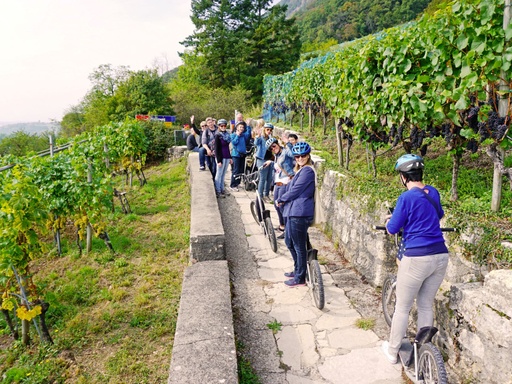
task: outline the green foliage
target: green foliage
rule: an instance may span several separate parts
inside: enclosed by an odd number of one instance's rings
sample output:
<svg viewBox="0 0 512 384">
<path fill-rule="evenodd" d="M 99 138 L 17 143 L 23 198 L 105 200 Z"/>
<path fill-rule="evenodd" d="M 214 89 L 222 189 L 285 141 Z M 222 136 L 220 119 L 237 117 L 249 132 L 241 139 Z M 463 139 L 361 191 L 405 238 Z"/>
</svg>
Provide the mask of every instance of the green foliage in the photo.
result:
<svg viewBox="0 0 512 384">
<path fill-rule="evenodd" d="M 275 334 L 281 330 L 282 326 L 282 324 L 276 320 L 273 320 L 273 321 L 267 324 L 267 327 Z"/>
<path fill-rule="evenodd" d="M 168 127 L 162 122 L 154 120 L 142 121 L 141 124 L 144 130 L 144 134 L 147 140 L 147 149 L 146 154 L 148 162 L 157 161 L 162 161 L 165 157 L 167 148 L 174 143 L 174 130 Z"/>
<path fill-rule="evenodd" d="M 313 2 L 306 8 L 294 13 L 303 43 L 310 42 L 319 43 L 334 39 L 339 42 L 349 41 L 358 38 L 413 20 L 426 8 L 430 0 L 395 1 L 387 0 L 377 2 L 370 0 L 318 0 Z"/>
<path fill-rule="evenodd" d="M 39 152 L 48 149 L 49 145 L 49 140 L 47 135 L 34 133 L 32 134 L 21 131 L 16 132 L 6 136 L 0 140 L 0 156 L 12 155 L 17 156 L 24 156 L 32 152 Z"/>
<path fill-rule="evenodd" d="M 300 42 L 293 19 L 286 19 L 285 8 L 277 5 L 272 7 L 270 0 L 258 1 L 215 0 L 193 2 L 191 18 L 195 26 L 195 32 L 181 43 L 193 50 L 182 56 L 185 68 L 179 71 L 179 76 L 184 76 L 186 81 L 191 81 L 198 84 L 207 84 L 214 88 L 230 88 L 239 85 L 250 91 L 254 101 L 258 101 L 261 96 L 261 80 L 265 73 L 277 74 L 292 69 L 299 58 Z"/>
<path fill-rule="evenodd" d="M 364 330 L 371 330 L 375 327 L 376 321 L 374 318 L 359 318 L 361 319 L 357 319 L 355 324 L 356 326 L 357 327 Z"/>
<path fill-rule="evenodd" d="M 129 189 L 130 203 L 134 212 L 141 212 L 142 207 L 165 205 L 172 207 L 173 215 L 169 215 L 169 210 L 143 216 L 133 213 L 131 218 L 116 211 L 108 215 L 109 231 L 117 252 L 114 258 L 105 247 L 77 258 L 72 252 L 54 258 L 46 257 L 31 261 L 35 284 L 44 294 L 45 301 L 50 304 L 46 319 L 53 336 L 55 345 L 44 345 L 35 340 L 31 347 L 25 347 L 19 342 L 4 346 L 0 352 L 0 374 L 5 382 L 42 383 L 62 383 L 66 382 L 89 383 L 121 382 L 126 383 L 152 383 L 165 381 L 168 376 L 168 366 L 176 323 L 183 271 L 186 267 L 189 241 L 190 207 L 185 159 L 148 169 L 148 185 Z M 76 369 L 76 361 L 83 361 L 85 355 L 90 362 Z M 74 233 L 70 232 L 62 241 L 75 242 Z M 6 326 L 2 316 L 0 326 L 3 330 Z M 118 189 L 122 186 L 124 180 L 118 180 Z M 105 350 L 110 352 L 105 359 Z M 182 220 L 175 220 L 178 215 Z"/>
<path fill-rule="evenodd" d="M 238 86 L 231 89 L 219 88 L 213 88 L 198 85 L 190 86 L 173 82 L 170 86 L 172 90 L 172 105 L 178 117 L 181 121 L 187 121 L 191 115 L 195 115 L 195 121 L 199 122 L 207 117 L 212 116 L 218 119 L 222 118 L 229 119 L 234 118 L 234 111 L 237 110 L 243 111 L 249 109 L 251 105 L 250 96 L 250 92 Z"/>
</svg>

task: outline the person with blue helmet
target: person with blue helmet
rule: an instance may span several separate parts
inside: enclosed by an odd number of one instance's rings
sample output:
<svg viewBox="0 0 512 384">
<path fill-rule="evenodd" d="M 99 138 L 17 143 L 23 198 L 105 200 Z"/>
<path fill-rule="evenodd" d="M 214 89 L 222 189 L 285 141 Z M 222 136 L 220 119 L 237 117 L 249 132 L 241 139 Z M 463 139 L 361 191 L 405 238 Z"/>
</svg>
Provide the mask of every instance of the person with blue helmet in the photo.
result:
<svg viewBox="0 0 512 384">
<path fill-rule="evenodd" d="M 291 254 L 294 261 L 294 270 L 284 274 L 291 279 L 285 281 L 285 284 L 290 287 L 305 286 L 306 273 L 308 229 L 313 222 L 315 207 L 314 199 L 316 186 L 316 175 L 311 158 L 311 148 L 309 144 L 305 142 L 297 142 L 292 148 L 292 153 L 295 159 L 296 164 L 294 169 L 295 174 L 291 180 L 287 185 L 285 192 L 279 197 L 277 204 L 283 208 L 283 215 L 286 221 L 285 228 L 285 243 Z"/>
<path fill-rule="evenodd" d="M 256 165 L 259 170 L 261 168 L 258 186 L 258 192 L 265 202 L 272 203 L 269 196 L 273 177 L 272 168 L 264 165 L 269 160 L 273 160 L 273 155 L 271 151 L 269 151 L 266 144 L 268 140 L 273 137 L 273 132 L 274 128 L 273 124 L 267 122 L 264 124 L 254 142 L 256 149 Z"/>
<path fill-rule="evenodd" d="M 433 303 L 437 292 L 444 278 L 448 264 L 449 254 L 440 227 L 440 219 L 444 216 L 439 193 L 435 187 L 423 183 L 424 162 L 422 157 L 414 154 L 407 154 L 400 157 L 395 164 L 395 170 L 399 172 L 400 181 L 407 190 L 400 195 L 391 216 L 387 218 L 386 225 L 388 233 L 395 234 L 402 230 L 405 249 L 398 268 L 396 291 L 396 303 L 392 323 L 389 341 L 383 343 L 382 348 L 389 361 L 393 364 L 397 362 L 397 355 L 401 345 L 402 339 L 407 330 L 410 310 L 416 298 L 418 312 L 417 329 L 433 325 Z"/>
</svg>

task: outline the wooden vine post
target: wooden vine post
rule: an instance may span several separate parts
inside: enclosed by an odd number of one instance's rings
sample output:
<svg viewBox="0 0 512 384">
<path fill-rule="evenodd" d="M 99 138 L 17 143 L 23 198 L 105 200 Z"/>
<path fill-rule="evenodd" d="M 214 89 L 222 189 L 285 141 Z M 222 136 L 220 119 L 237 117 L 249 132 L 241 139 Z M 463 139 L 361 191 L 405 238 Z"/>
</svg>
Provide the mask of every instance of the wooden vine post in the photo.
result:
<svg viewBox="0 0 512 384">
<path fill-rule="evenodd" d="M 91 252 L 92 248 L 92 227 L 90 223 L 88 223 L 86 229 L 86 251 L 87 253 Z M 92 164 L 92 160 L 90 159 L 89 158 L 88 163 L 87 182 L 92 184 L 92 171 L 93 173 Z"/>
<path fill-rule="evenodd" d="M 500 209 L 502 197 L 502 182 L 503 174 L 501 165 L 505 157 L 505 151 L 501 146 L 497 145 L 495 149 L 496 151 L 496 158 L 494 159 L 493 179 L 493 183 L 491 203 L 491 210 L 495 212 L 499 211 Z M 509 88 L 507 80 L 506 82 L 507 75 L 505 71 L 501 70 L 500 74 L 499 91 L 500 99 L 499 97 L 498 112 L 500 117 L 507 117 L 509 109 Z M 505 0 L 503 20 L 503 29 L 506 30 L 510 22 L 510 14 L 511 0 Z"/>
</svg>

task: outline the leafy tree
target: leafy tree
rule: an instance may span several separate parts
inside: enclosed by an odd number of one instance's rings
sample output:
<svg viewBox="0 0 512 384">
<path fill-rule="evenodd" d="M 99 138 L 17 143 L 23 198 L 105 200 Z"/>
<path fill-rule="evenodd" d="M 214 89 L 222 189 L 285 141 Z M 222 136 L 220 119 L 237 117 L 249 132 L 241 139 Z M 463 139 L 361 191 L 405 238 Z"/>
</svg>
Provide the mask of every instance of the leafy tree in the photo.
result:
<svg viewBox="0 0 512 384">
<path fill-rule="evenodd" d="M 115 121 L 122 121 L 126 118 L 133 118 L 138 114 L 158 114 L 162 115 L 171 113 L 168 90 L 156 70 L 140 70 L 142 71 L 131 72 L 129 77 L 119 85 L 111 101 L 109 116 L 110 120 Z"/>
<path fill-rule="evenodd" d="M 3 156 L 9 155 L 20 156 L 24 156 L 29 153 L 42 151 L 49 148 L 49 141 L 47 135 L 34 134 L 30 134 L 23 131 L 19 131 L 7 136 L 0 141 L 0 155 Z"/>
<path fill-rule="evenodd" d="M 83 103 L 75 106 L 70 107 L 66 112 L 61 122 L 61 126 L 60 135 L 65 138 L 71 138 L 84 132 L 86 128 L 86 124 Z"/>
<path fill-rule="evenodd" d="M 207 83 L 214 88 L 228 88 L 239 84 L 254 93 L 256 101 L 262 97 L 262 78 L 265 73 L 276 74 L 292 69 L 299 57 L 300 43 L 294 19 L 286 19 L 286 7 L 278 6 L 271 7 L 271 0 L 193 0 L 191 18 L 197 29 L 181 43 L 192 50 L 182 56 L 187 67 L 192 63 L 193 69 L 180 71 L 189 78 L 191 74 L 195 74 L 200 83 Z"/>
</svg>

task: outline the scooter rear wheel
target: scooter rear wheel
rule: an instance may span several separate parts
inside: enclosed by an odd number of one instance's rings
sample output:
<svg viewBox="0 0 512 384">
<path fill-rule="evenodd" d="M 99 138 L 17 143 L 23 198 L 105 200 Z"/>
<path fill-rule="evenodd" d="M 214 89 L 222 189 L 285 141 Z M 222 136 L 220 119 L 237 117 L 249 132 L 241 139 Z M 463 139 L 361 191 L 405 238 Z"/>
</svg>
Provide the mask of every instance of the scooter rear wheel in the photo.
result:
<svg viewBox="0 0 512 384">
<path fill-rule="evenodd" d="M 394 283 L 396 282 L 396 275 L 389 275 L 385 280 L 382 286 L 382 306 L 384 317 L 388 326 L 391 326 L 393 314 L 395 309 L 396 299 L 396 291 Z"/>
</svg>

